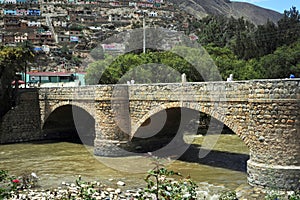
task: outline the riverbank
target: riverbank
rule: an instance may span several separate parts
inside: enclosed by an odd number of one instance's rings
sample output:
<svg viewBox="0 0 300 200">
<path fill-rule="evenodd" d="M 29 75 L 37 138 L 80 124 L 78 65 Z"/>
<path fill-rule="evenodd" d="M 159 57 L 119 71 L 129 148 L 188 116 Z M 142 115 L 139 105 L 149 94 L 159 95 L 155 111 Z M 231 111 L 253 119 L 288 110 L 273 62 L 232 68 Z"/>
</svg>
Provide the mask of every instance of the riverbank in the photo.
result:
<svg viewBox="0 0 300 200">
<path fill-rule="evenodd" d="M 155 194 L 145 192 L 145 188 L 124 189 L 127 183 L 119 181 L 109 186 L 97 181 L 90 182 L 78 181 L 78 178 L 75 183 L 70 183 L 62 182 L 61 187 L 49 189 L 43 189 L 39 188 L 35 189 L 26 189 L 13 192 L 10 199 L 15 200 L 39 200 L 43 199 L 48 200 L 74 199 L 79 200 L 93 199 L 98 200 L 137 200 L 141 199 L 148 200 L 152 200 L 156 199 Z M 211 193 L 211 185 L 204 183 L 198 187 L 197 186 L 195 198 L 190 198 L 197 200 L 264 200 L 262 199 L 271 200 L 279 199 L 282 200 L 300 200 L 300 194 L 296 195 L 295 192 L 273 191 L 268 191 L 262 188 L 249 186 L 250 185 L 242 185 L 234 191 L 229 191 L 219 186 L 219 193 Z M 109 180 L 113 183 L 115 180 Z M 181 198 L 185 200 L 189 198 Z M 203 190 L 206 186 L 206 190 Z"/>
<path fill-rule="evenodd" d="M 75 181 L 80 174 L 83 179 L 91 183 L 95 181 L 99 183 L 102 187 L 97 196 L 98 199 L 112 199 L 109 195 L 115 195 L 117 199 L 128 199 L 132 198 L 148 185 L 144 180 L 147 175 L 147 171 L 154 167 L 148 159 L 141 156 L 137 157 L 105 158 L 94 156 L 91 147 L 80 144 L 65 142 L 32 142 L 30 143 L 9 144 L 0 146 L 0 152 L 1 168 L 8 171 L 17 177 L 26 172 L 30 173 L 35 172 L 39 178 L 40 188 L 23 191 L 22 195 L 16 196 L 13 199 L 26 199 L 26 195 L 34 195 L 27 199 L 46 199 L 43 195 L 49 196 L 48 199 L 52 199 L 61 192 L 68 195 L 78 195 L 78 189 Z M 197 189 L 197 199 L 203 199 L 218 200 L 221 194 L 227 191 L 236 191 L 239 200 L 260 200 L 265 199 L 266 193 L 263 189 L 251 187 L 247 185 L 247 177 L 245 165 L 248 158 L 248 149 L 237 135 L 220 135 L 218 141 L 209 155 L 204 159 L 199 160 L 197 150 L 206 138 L 200 135 L 192 138 L 186 138 L 188 143 L 192 143 L 190 148 L 179 160 L 175 160 L 165 166 L 167 169 L 177 171 L 183 174 L 183 176 L 190 176 L 198 186 Z M 122 186 L 117 185 L 120 180 L 126 184 Z M 66 193 L 73 190 L 74 194 Z M 137 172 L 142 170 L 143 168 L 144 172 Z"/>
</svg>

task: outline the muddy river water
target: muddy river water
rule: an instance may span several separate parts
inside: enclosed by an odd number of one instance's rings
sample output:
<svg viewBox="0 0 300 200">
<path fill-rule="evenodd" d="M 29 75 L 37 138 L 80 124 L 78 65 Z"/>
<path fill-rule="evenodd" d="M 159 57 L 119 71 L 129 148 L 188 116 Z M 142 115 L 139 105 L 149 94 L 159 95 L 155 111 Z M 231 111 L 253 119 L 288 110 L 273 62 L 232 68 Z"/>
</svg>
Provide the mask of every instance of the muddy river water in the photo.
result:
<svg viewBox="0 0 300 200">
<path fill-rule="evenodd" d="M 8 170 L 10 174 L 19 175 L 24 172 L 28 173 L 35 172 L 39 177 L 39 184 L 44 188 L 48 188 L 60 186 L 62 181 L 69 182 L 74 182 L 76 178 L 80 175 L 86 180 L 98 180 L 108 184 L 114 184 L 120 180 L 126 183 L 126 187 L 131 188 L 145 186 L 145 172 L 136 173 L 135 167 L 147 163 L 146 166 L 152 167 L 149 158 L 137 157 L 105 158 L 100 159 L 92 154 L 92 147 L 85 146 L 77 143 L 63 142 L 33 142 L 29 143 L 0 145 L 0 169 Z M 198 183 L 205 190 L 215 190 L 234 189 L 244 184 L 247 184 L 246 175 L 246 162 L 249 157 L 247 148 L 238 136 L 230 134 L 224 134 L 219 137 L 218 141 L 211 152 L 205 158 L 199 159 L 197 152 L 205 136 L 193 136 L 187 140 L 192 144 L 186 153 L 178 160 L 170 163 L 165 167 L 178 171 L 187 176 L 190 175 L 194 181 Z M 112 163 L 125 170 L 120 171 L 110 167 L 113 165 L 106 163 Z"/>
</svg>

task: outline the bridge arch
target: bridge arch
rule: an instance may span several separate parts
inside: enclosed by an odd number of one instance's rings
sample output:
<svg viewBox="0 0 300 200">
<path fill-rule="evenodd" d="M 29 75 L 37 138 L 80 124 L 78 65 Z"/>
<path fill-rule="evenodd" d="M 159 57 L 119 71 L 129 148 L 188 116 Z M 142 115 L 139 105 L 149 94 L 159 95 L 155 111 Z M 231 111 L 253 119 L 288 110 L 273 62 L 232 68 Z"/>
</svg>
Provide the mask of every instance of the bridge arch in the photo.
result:
<svg viewBox="0 0 300 200">
<path fill-rule="evenodd" d="M 237 122 L 232 119 L 230 119 L 223 113 L 226 113 L 226 108 L 217 110 L 216 109 L 215 107 L 207 107 L 203 105 L 196 103 L 189 103 L 185 105 L 184 105 L 180 102 L 173 102 L 169 103 L 166 103 L 159 106 L 156 106 L 148 112 L 143 116 L 141 117 L 132 125 L 131 138 L 133 138 L 136 133 L 141 126 L 150 118 L 156 114 L 165 110 L 179 108 L 184 108 L 197 111 L 208 115 L 214 118 L 225 125 L 229 128 L 237 135 L 242 139 L 248 148 L 250 148 L 247 141 L 247 138 L 243 133 L 242 129 Z"/>
<path fill-rule="evenodd" d="M 42 128 L 44 125 L 44 123 L 47 119 L 54 111 L 60 107 L 65 106 L 76 106 L 84 110 L 92 116 L 95 116 L 95 112 L 94 103 L 85 103 L 74 101 L 58 101 L 60 102 L 53 104 L 55 105 L 49 106 L 49 107 L 43 118 L 45 118 L 42 121 Z"/>
<path fill-rule="evenodd" d="M 76 142 L 78 142 L 89 145 L 93 145 L 96 136 L 96 132 L 95 128 L 97 123 L 95 117 L 94 112 L 91 108 L 91 105 L 85 104 L 78 102 L 70 102 L 64 101 L 66 102 L 61 102 L 56 104 L 50 108 L 45 118 L 41 127 L 44 135 L 46 139 L 51 139 L 70 140 Z"/>
</svg>

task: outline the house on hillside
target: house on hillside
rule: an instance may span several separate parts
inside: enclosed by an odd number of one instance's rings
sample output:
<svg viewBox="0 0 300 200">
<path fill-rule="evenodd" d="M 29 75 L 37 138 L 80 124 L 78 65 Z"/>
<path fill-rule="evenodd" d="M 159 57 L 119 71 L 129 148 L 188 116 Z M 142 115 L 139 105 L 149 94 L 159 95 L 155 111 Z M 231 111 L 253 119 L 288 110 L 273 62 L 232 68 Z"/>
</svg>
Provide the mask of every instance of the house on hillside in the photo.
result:
<svg viewBox="0 0 300 200">
<path fill-rule="evenodd" d="M 28 9 L 27 11 L 27 15 L 30 16 L 40 16 L 41 15 L 41 11 L 38 9 Z"/>
<path fill-rule="evenodd" d="M 25 9 L 17 9 L 16 11 L 16 15 L 19 16 L 23 16 L 27 15 L 27 10 Z"/>
<path fill-rule="evenodd" d="M 52 23 L 54 27 L 67 27 L 67 20 L 64 18 L 60 18 L 56 17 L 58 18 L 53 18 L 52 21 Z"/>
<path fill-rule="evenodd" d="M 110 14 L 108 20 L 110 22 L 117 22 L 122 20 L 122 15 L 116 14 Z"/>
<path fill-rule="evenodd" d="M 13 16 L 9 17 L 4 17 L 3 19 L 4 25 L 4 29 L 8 30 L 8 29 L 12 30 L 10 29 L 17 29 L 21 28 L 21 20 L 19 18 L 15 17 L 11 17 Z"/>
<path fill-rule="evenodd" d="M 28 72 L 27 75 L 26 79 L 29 84 L 35 84 L 39 83 L 40 86 L 54 87 L 61 86 L 65 87 L 72 86 L 81 86 L 85 85 L 85 81 L 84 76 L 85 78 L 85 73 L 83 72 L 74 73 L 66 72 Z M 24 73 L 23 75 L 23 81 L 24 79 Z"/>
<path fill-rule="evenodd" d="M 28 21 L 28 27 L 41 27 L 41 22 L 37 21 Z"/>
<path fill-rule="evenodd" d="M 58 41 L 61 42 L 69 42 L 70 40 L 70 36 L 69 35 L 59 34 L 58 37 Z"/>
<path fill-rule="evenodd" d="M 10 44 L 14 43 L 14 39 L 15 39 L 13 34 L 5 34 L 4 36 L 3 34 L 2 41 L 4 44 Z"/>
<path fill-rule="evenodd" d="M 4 9 L 3 12 L 4 15 L 10 15 L 14 16 L 17 15 L 17 11 L 14 9 Z"/>
<path fill-rule="evenodd" d="M 26 4 L 27 2 L 27 0 L 16 0 L 16 3 L 19 4 Z"/>
<path fill-rule="evenodd" d="M 52 36 L 51 32 L 47 31 L 46 32 L 36 33 L 38 32 L 30 33 L 29 32 L 28 39 L 28 40 L 34 44 L 52 44 L 54 42 L 54 38 Z"/>
<path fill-rule="evenodd" d="M 15 40 L 14 42 L 17 43 L 23 42 L 28 40 L 28 33 L 22 33 L 20 34 L 16 34 L 15 37 L 14 41 Z"/>
<path fill-rule="evenodd" d="M 152 11 L 148 13 L 148 16 L 151 17 L 158 17 L 158 13 L 154 11 Z"/>
<path fill-rule="evenodd" d="M 4 4 L 16 4 L 17 3 L 16 0 L 4 0 Z"/>
</svg>

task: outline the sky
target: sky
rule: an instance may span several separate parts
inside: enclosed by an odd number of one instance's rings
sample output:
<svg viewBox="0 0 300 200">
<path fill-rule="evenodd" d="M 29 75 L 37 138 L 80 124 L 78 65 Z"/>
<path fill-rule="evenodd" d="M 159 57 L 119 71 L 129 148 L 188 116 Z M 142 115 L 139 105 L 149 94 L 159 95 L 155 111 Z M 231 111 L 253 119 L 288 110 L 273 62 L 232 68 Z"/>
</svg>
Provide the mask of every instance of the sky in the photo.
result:
<svg viewBox="0 0 300 200">
<path fill-rule="evenodd" d="M 283 13 L 285 9 L 286 10 L 290 10 L 291 7 L 294 6 L 298 9 L 296 10 L 300 10 L 300 0 L 230 0 L 233 1 L 247 2 L 253 4 L 254 4 L 261 7 L 277 11 L 278 12 Z"/>
</svg>

